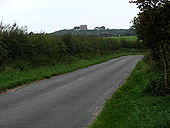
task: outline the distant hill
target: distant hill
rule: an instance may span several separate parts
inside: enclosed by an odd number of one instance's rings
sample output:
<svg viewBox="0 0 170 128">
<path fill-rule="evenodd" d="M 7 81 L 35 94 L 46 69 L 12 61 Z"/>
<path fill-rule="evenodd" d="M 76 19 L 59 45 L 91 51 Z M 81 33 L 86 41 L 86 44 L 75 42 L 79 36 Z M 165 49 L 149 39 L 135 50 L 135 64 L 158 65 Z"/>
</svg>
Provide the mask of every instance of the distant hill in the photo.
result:
<svg viewBox="0 0 170 128">
<path fill-rule="evenodd" d="M 61 35 L 69 34 L 76 35 L 95 36 L 109 37 L 116 36 L 131 36 L 135 35 L 135 34 L 134 30 L 130 29 L 113 29 L 97 30 L 78 30 L 72 29 L 68 30 L 64 29 L 64 30 L 57 31 L 50 34 Z"/>
</svg>

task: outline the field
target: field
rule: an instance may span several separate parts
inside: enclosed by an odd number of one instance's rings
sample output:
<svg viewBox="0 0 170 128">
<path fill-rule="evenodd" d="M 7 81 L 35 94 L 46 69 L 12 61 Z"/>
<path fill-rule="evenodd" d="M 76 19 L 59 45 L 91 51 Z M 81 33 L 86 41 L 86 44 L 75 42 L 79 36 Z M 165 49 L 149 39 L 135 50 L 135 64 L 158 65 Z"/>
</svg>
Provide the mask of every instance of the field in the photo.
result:
<svg viewBox="0 0 170 128">
<path fill-rule="evenodd" d="M 121 36 L 119 37 L 104 37 L 104 39 L 111 39 L 122 40 L 135 41 L 137 40 L 137 37 L 135 36 Z"/>
</svg>

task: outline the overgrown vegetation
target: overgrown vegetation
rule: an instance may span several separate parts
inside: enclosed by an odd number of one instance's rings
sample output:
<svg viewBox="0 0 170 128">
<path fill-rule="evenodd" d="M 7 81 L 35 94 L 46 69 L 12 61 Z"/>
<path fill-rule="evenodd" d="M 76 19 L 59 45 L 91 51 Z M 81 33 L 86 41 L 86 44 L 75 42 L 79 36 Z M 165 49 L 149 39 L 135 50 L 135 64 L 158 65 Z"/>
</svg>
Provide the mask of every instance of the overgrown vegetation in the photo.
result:
<svg viewBox="0 0 170 128">
<path fill-rule="evenodd" d="M 3 25 L 1 22 L 0 27 L 0 71 L 1 69 L 0 76 L 0 80 L 1 80 L 0 84 L 1 90 L 3 90 L 14 87 L 21 84 L 30 82 L 34 80 L 52 76 L 58 74 L 66 72 L 71 71 L 76 68 L 69 67 L 68 71 L 64 71 L 66 70 L 62 68 L 66 68 L 70 64 L 74 65 L 73 63 L 77 64 L 79 61 L 87 63 L 83 66 L 80 64 L 77 68 L 82 67 L 80 68 L 93 64 L 98 63 L 101 61 L 107 60 L 107 58 L 107 56 L 115 56 L 118 51 L 120 51 L 121 55 L 125 55 L 134 53 L 138 51 L 143 51 L 143 47 L 141 45 L 137 45 L 135 40 L 133 41 L 124 40 L 120 41 L 116 39 L 104 39 L 100 37 L 90 36 L 74 36 L 69 34 L 61 36 L 46 34 L 27 34 L 27 31 L 25 27 L 21 28 L 15 24 L 11 25 Z M 100 59 L 96 62 L 95 60 L 103 56 L 106 56 L 106 59 Z M 90 60 L 93 62 L 92 60 L 93 59 L 95 63 L 85 62 Z M 42 70 L 47 70 L 50 69 L 49 73 Z M 53 67 L 55 71 L 50 71 Z M 38 74 L 34 72 L 42 72 Z"/>
<path fill-rule="evenodd" d="M 165 95 L 170 94 L 170 90 L 169 87 L 166 86 L 165 81 L 163 66 L 163 65 L 160 60 L 160 62 L 156 62 L 155 61 L 151 55 L 151 53 L 147 53 L 149 54 L 145 55 L 145 59 L 143 60 L 147 63 L 147 67 L 146 70 L 149 75 L 148 77 L 149 81 L 149 83 L 144 90 L 148 95 L 154 95 L 161 96 Z M 159 65 L 157 64 L 159 63 Z"/>
<path fill-rule="evenodd" d="M 102 112 L 97 118 L 95 122 L 91 125 L 91 128 L 169 128 L 170 126 L 170 95 L 159 96 L 155 95 L 151 95 L 148 93 L 146 93 L 145 89 L 151 84 L 150 77 L 154 79 L 152 74 L 148 69 L 148 65 L 146 62 L 142 61 L 142 62 L 138 63 L 135 69 L 131 74 L 126 83 L 112 95 L 112 96 L 106 103 Z M 162 76 L 161 79 L 163 78 Z"/>
<path fill-rule="evenodd" d="M 134 0 L 130 1 L 133 2 L 137 4 L 137 5 L 140 10 L 140 12 L 137 17 L 134 18 L 134 27 L 137 34 L 138 39 L 141 39 L 146 47 L 149 51 L 150 55 L 149 54 L 151 64 L 153 68 L 152 69 L 152 77 L 150 78 L 151 84 L 147 90 L 153 93 L 157 93 L 158 95 L 162 94 L 161 95 L 170 93 L 170 79 L 169 75 L 170 71 L 169 69 L 170 65 L 170 58 L 169 60 L 170 52 L 170 5 L 170 1 L 168 0 L 137 0 L 133 1 Z"/>
<path fill-rule="evenodd" d="M 77 58 L 71 61 L 67 62 L 56 63 L 55 65 L 50 65 L 52 66 L 46 65 L 38 67 L 34 67 L 22 69 L 8 68 L 5 70 L 0 72 L 0 84 L 1 90 L 4 90 L 12 88 L 23 84 L 27 84 L 31 82 L 36 80 L 40 80 L 45 78 L 49 78 L 53 76 L 69 72 L 92 65 L 97 64 L 102 62 L 107 61 L 114 58 L 126 55 L 130 55 L 141 54 L 140 52 L 128 50 L 127 49 L 119 51 L 113 53 L 102 55 L 97 55 L 94 57 L 89 58 L 87 59 L 83 59 Z"/>
</svg>

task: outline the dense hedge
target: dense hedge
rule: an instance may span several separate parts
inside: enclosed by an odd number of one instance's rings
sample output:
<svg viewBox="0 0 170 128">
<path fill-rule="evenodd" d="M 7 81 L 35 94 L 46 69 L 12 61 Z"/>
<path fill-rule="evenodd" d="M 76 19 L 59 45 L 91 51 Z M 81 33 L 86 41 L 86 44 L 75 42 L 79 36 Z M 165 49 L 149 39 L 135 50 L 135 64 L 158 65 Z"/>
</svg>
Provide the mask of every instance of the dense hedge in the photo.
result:
<svg viewBox="0 0 170 128">
<path fill-rule="evenodd" d="M 87 37 L 88 36 L 73 36 L 69 34 L 61 36 L 46 34 L 27 34 L 27 30 L 23 27 L 21 28 L 16 25 L 17 24 L 11 25 L 3 25 L 1 22 L 0 27 L 0 65 L 1 69 L 5 66 L 11 66 L 16 67 L 23 68 L 27 66 L 35 66 L 48 65 L 52 65 L 59 62 L 66 61 L 73 59 L 77 57 L 82 58 L 87 58 L 96 55 L 101 55 L 106 53 L 113 52 L 121 48 L 140 48 L 143 46 L 138 45 L 135 40 L 134 42 L 125 40 L 103 39 L 103 38 L 91 36 Z"/>
</svg>

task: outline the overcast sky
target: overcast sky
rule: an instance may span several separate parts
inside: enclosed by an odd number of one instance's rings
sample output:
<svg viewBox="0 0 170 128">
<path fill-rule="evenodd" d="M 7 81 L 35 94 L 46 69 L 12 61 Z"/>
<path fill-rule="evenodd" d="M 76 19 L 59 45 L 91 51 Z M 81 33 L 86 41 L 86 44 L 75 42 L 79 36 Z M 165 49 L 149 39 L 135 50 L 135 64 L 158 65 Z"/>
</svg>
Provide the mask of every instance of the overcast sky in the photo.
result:
<svg viewBox="0 0 170 128">
<path fill-rule="evenodd" d="M 89 29 L 92 29 L 97 26 L 104 26 L 108 28 L 128 28 L 131 26 L 130 22 L 133 18 L 138 12 L 138 10 L 134 4 L 129 4 L 129 0 L 0 0 L 0 22 L 1 20 L 6 24 L 15 22 L 22 26 L 26 25 L 28 27 L 28 31 L 38 32 L 42 31 L 49 32 L 53 32 L 57 30 L 66 29 L 70 29 L 74 27 L 83 24 L 87 24 Z"/>
</svg>

